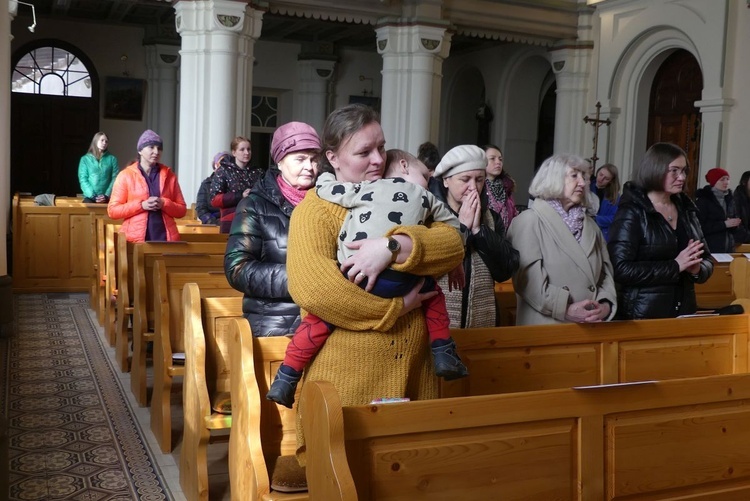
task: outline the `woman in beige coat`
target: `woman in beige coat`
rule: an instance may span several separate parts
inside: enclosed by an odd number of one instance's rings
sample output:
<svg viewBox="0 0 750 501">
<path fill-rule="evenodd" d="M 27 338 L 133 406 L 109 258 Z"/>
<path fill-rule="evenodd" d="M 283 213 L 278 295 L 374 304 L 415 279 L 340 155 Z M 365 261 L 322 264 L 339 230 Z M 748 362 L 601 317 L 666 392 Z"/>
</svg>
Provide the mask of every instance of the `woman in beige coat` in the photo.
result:
<svg viewBox="0 0 750 501">
<path fill-rule="evenodd" d="M 517 297 L 516 325 L 545 324 L 571 322 L 595 322 L 612 319 L 616 309 L 616 293 L 612 267 L 604 238 L 594 219 L 585 214 L 590 166 L 584 159 L 574 155 L 556 155 L 545 160 L 532 181 L 529 192 L 535 198 L 531 208 L 518 215 L 511 224 L 508 235 L 514 248 L 519 250 L 521 264 L 512 278 Z"/>
</svg>

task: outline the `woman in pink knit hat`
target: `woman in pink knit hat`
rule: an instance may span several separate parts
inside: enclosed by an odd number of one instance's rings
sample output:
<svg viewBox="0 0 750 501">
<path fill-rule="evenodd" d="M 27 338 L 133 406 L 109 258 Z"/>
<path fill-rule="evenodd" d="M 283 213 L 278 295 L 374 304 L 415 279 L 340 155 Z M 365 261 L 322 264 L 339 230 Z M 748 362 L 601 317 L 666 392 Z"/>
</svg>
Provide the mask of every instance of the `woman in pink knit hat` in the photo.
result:
<svg viewBox="0 0 750 501">
<path fill-rule="evenodd" d="M 287 285 L 287 274 L 286 267 L 288 230 L 292 211 L 314 185 L 318 174 L 318 159 L 321 146 L 318 134 L 312 126 L 301 122 L 290 122 L 279 127 L 274 133 L 271 146 L 271 156 L 276 165 L 268 170 L 251 191 L 238 205 L 231 227 L 225 255 L 225 273 L 230 284 L 236 289 L 244 293 L 243 312 L 250 324 L 254 336 L 272 336 L 293 334 L 300 321 L 300 310 L 291 298 Z"/>
</svg>

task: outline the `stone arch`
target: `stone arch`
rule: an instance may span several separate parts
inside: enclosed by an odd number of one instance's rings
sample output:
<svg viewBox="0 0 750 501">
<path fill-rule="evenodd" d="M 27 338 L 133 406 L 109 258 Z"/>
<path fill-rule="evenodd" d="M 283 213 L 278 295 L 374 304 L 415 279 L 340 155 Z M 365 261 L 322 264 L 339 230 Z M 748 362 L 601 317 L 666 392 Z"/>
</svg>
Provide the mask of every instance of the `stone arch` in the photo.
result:
<svg viewBox="0 0 750 501">
<path fill-rule="evenodd" d="M 496 113 L 495 136 L 502 147 L 509 173 L 513 176 L 517 183 L 516 198 L 518 203 L 524 204 L 528 196 L 528 187 L 535 172 L 536 149 L 539 118 L 542 100 L 551 83 L 549 79 L 552 69 L 546 51 L 536 48 L 518 51 L 509 60 L 495 95 L 501 112 Z"/>
<path fill-rule="evenodd" d="M 636 39 L 621 56 L 609 81 L 607 93 L 608 109 L 613 122 L 610 132 L 611 149 L 610 158 L 619 159 L 622 179 L 631 179 L 633 171 L 633 165 L 637 165 L 646 149 L 650 91 L 657 71 L 666 58 L 678 49 L 684 49 L 692 54 L 703 69 L 699 52 L 686 34 L 676 29 L 668 28 L 646 32 Z"/>
<path fill-rule="evenodd" d="M 442 143 L 444 149 L 443 153 L 454 146 L 461 144 L 475 144 L 477 139 L 477 126 L 476 113 L 479 106 L 484 102 L 486 95 L 485 80 L 481 72 L 476 66 L 467 64 L 457 72 L 455 77 L 448 85 L 444 125 L 446 125 Z"/>
</svg>

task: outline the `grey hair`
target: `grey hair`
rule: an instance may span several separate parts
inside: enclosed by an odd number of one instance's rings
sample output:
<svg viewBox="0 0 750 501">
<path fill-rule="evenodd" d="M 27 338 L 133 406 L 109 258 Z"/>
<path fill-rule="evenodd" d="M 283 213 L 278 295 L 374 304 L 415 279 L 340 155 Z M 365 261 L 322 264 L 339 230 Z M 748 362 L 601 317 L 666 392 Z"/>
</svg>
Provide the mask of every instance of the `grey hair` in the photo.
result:
<svg viewBox="0 0 750 501">
<path fill-rule="evenodd" d="M 566 170 L 569 167 L 589 175 L 591 174 L 591 167 L 588 161 L 577 155 L 571 154 L 556 154 L 546 159 L 541 165 L 536 174 L 531 182 L 529 189 L 529 194 L 533 197 L 545 200 L 554 200 L 561 199 L 564 194 L 564 189 Z M 589 183 L 586 183 L 585 189 L 586 196 L 581 205 L 588 206 Z"/>
</svg>

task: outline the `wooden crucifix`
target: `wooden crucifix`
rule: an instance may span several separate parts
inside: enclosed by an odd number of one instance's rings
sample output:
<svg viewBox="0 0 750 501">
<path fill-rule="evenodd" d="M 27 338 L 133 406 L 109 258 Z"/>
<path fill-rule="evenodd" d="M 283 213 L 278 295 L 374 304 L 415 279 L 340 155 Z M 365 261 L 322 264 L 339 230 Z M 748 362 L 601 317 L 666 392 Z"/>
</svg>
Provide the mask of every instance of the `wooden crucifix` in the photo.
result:
<svg viewBox="0 0 750 501">
<path fill-rule="evenodd" d="M 600 117 L 601 102 L 597 102 L 595 106 L 596 108 L 596 114 L 595 118 L 584 117 L 583 120 L 586 124 L 590 124 L 594 127 L 593 146 L 593 154 L 591 158 L 592 166 L 592 171 L 595 172 L 596 168 L 596 164 L 599 158 L 597 157 L 599 128 L 601 125 L 605 125 L 609 126 L 611 123 L 611 119 L 601 120 Z"/>
</svg>

